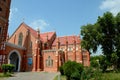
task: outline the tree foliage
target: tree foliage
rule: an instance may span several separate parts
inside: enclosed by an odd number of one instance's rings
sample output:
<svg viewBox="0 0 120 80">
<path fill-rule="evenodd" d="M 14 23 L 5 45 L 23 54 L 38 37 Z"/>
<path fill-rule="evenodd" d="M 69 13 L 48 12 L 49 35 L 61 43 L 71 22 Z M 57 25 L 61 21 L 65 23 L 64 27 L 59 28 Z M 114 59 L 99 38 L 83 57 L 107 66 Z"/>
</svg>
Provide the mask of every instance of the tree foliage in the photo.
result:
<svg viewBox="0 0 120 80">
<path fill-rule="evenodd" d="M 88 24 L 84 26 L 81 27 L 81 34 L 83 37 L 82 43 L 82 47 L 86 49 L 90 52 L 91 51 L 95 52 L 98 48 L 100 46 L 101 46 L 102 52 L 105 56 L 107 58 L 105 58 L 107 62 L 112 63 L 115 58 L 117 57 L 117 60 L 114 60 L 118 63 L 114 64 L 116 63 L 113 64 L 118 66 L 116 67 L 120 67 L 120 64 L 118 64 L 120 61 L 120 33 L 119 35 L 120 31 L 120 13 L 119 13 L 115 16 L 113 16 L 113 14 L 109 12 L 107 12 L 102 15 L 104 16 L 99 16 L 96 22 L 94 23 L 96 24 Z M 116 54 L 113 54 L 114 53 Z"/>
</svg>

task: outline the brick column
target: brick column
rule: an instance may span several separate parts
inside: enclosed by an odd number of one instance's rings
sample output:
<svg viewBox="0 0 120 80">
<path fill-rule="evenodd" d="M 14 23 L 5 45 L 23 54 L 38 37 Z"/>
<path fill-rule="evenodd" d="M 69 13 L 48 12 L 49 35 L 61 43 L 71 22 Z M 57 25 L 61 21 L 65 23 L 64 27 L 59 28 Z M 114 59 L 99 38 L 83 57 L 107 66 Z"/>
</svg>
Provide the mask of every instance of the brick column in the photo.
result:
<svg viewBox="0 0 120 80">
<path fill-rule="evenodd" d="M 36 71 L 36 66 L 37 60 L 36 56 L 37 58 L 37 56 L 36 52 L 33 56 L 33 67 L 32 71 Z"/>
<path fill-rule="evenodd" d="M 16 42 L 16 33 L 14 36 L 14 45 Z"/>
<path fill-rule="evenodd" d="M 79 63 L 83 64 L 83 56 L 82 58 L 83 55 L 81 46 L 81 42 L 80 35 L 78 37 L 78 51 L 80 59 L 79 58 Z"/>
<path fill-rule="evenodd" d="M 75 35 L 73 38 L 73 61 L 76 61 L 76 46 Z"/>
<path fill-rule="evenodd" d="M 59 51 L 60 45 L 59 38 L 57 38 L 56 47 L 57 50 L 55 55 L 56 59 L 55 57 L 56 67 L 56 71 L 58 71 L 59 65 Z"/>
<path fill-rule="evenodd" d="M 38 50 L 37 61 L 37 71 L 39 72 L 41 70 L 40 67 L 40 48 L 36 49 Z"/>
<path fill-rule="evenodd" d="M 58 51 L 56 51 L 55 56 L 55 65 L 56 69 L 54 70 L 58 71 L 59 65 L 59 55 Z"/>
<path fill-rule="evenodd" d="M 68 60 L 68 41 L 66 36 L 66 39 L 65 44 L 66 42 L 65 51 L 65 62 L 69 61 Z"/>
</svg>

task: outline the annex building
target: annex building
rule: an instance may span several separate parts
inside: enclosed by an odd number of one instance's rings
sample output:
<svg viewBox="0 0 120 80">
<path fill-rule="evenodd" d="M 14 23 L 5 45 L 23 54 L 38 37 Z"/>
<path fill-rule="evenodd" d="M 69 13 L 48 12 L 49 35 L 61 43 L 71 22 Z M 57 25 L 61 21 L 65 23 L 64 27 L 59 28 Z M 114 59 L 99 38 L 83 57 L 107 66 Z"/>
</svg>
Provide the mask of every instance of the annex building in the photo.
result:
<svg viewBox="0 0 120 80">
<path fill-rule="evenodd" d="M 90 54 L 85 50 L 81 48 L 81 40 L 79 35 L 62 36 L 62 37 L 57 36 L 56 32 L 53 31 L 49 32 L 41 33 L 39 29 L 35 30 L 23 22 L 24 23 L 21 23 L 12 35 L 11 37 L 7 36 L 8 24 L 9 21 L 8 21 L 10 5 L 11 0 L 0 0 L 0 66 L 7 63 L 10 64 L 14 64 L 15 66 L 15 71 L 39 71 L 54 72 L 58 71 L 59 67 L 64 64 L 67 60 L 75 61 L 84 65 L 85 66 L 89 66 L 90 64 Z M 6 14 L 6 15 L 4 14 L 5 12 Z M 2 3 L 2 7 L 1 5 Z"/>
</svg>

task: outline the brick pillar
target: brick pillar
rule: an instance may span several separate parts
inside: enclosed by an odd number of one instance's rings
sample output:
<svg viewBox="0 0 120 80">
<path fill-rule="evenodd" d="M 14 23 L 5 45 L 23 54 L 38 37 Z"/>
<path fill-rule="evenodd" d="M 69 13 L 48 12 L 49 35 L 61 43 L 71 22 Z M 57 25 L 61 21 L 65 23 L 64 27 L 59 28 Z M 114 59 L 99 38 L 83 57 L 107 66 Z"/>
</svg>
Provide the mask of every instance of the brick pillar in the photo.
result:
<svg viewBox="0 0 120 80">
<path fill-rule="evenodd" d="M 65 62 L 68 61 L 68 41 L 66 36 L 66 39 L 65 44 L 66 42 L 65 51 Z"/>
<path fill-rule="evenodd" d="M 14 45 L 16 41 L 16 33 L 14 36 Z"/>
<path fill-rule="evenodd" d="M 73 61 L 76 61 L 76 46 L 75 35 L 73 38 Z"/>
<path fill-rule="evenodd" d="M 54 70 L 58 71 L 59 65 L 59 55 L 58 51 L 56 51 L 55 58 L 55 65 L 56 69 Z"/>
<path fill-rule="evenodd" d="M 82 55 L 81 42 L 80 36 L 78 36 L 78 51 L 80 59 L 79 58 L 79 63 L 83 64 L 83 60 L 82 57 L 83 59 Z"/>
<path fill-rule="evenodd" d="M 37 29 L 37 33 L 36 46 L 35 45 L 36 49 L 35 49 L 34 62 L 33 71 L 40 71 L 40 45 L 41 47 L 40 42 L 40 31 L 41 30 Z"/>
<path fill-rule="evenodd" d="M 41 70 L 40 67 L 40 48 L 38 48 L 38 52 L 37 59 L 37 71 L 39 72 Z"/>
<path fill-rule="evenodd" d="M 90 55 L 88 51 L 87 50 L 88 60 L 88 66 L 90 66 Z"/>
<path fill-rule="evenodd" d="M 26 71 L 27 67 L 27 63 L 26 65 L 27 61 L 27 57 L 26 52 L 28 51 L 24 50 L 22 62 L 24 63 L 22 63 L 23 67 L 22 66 L 23 69 L 21 70 Z"/>
<path fill-rule="evenodd" d="M 33 67 L 32 71 L 36 71 L 36 55 L 37 57 L 36 52 L 33 56 Z"/>
<path fill-rule="evenodd" d="M 56 49 L 59 49 L 60 47 L 59 37 L 58 39 L 57 37 L 56 45 Z"/>
<path fill-rule="evenodd" d="M 59 53 L 60 45 L 59 38 L 57 38 L 56 46 L 57 52 L 56 50 L 56 55 L 54 56 L 56 56 L 55 60 L 56 64 L 56 71 L 58 71 L 59 65 Z"/>
</svg>

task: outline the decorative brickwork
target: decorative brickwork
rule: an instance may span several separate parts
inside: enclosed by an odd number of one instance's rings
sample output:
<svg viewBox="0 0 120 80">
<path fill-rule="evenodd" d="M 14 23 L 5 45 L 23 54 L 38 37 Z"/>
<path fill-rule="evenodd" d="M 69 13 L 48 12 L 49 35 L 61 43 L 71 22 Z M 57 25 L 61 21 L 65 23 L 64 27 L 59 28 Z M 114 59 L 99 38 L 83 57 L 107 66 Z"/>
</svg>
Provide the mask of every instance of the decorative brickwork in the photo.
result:
<svg viewBox="0 0 120 80">
<path fill-rule="evenodd" d="M 80 36 L 72 35 L 73 36 L 68 36 L 58 37 L 56 36 L 56 32 L 52 32 L 40 33 L 40 32 L 39 28 L 37 31 L 33 29 L 24 23 L 21 23 L 19 27 L 17 29 L 9 39 L 7 43 L 12 45 L 7 45 L 11 50 L 9 50 L 8 52 L 4 52 L 8 55 L 9 55 L 12 49 L 13 50 L 17 50 L 21 56 L 21 60 L 22 62 L 20 64 L 21 71 L 40 71 L 53 72 L 57 72 L 60 66 L 64 64 L 67 60 L 75 61 L 84 65 L 85 66 L 89 66 L 90 64 L 89 54 L 86 50 L 82 50 L 81 47 L 81 41 Z M 22 39 L 19 38 L 19 35 L 22 34 Z M 18 44 L 20 43 L 21 45 Z M 22 40 L 22 44 L 21 42 Z"/>
</svg>

